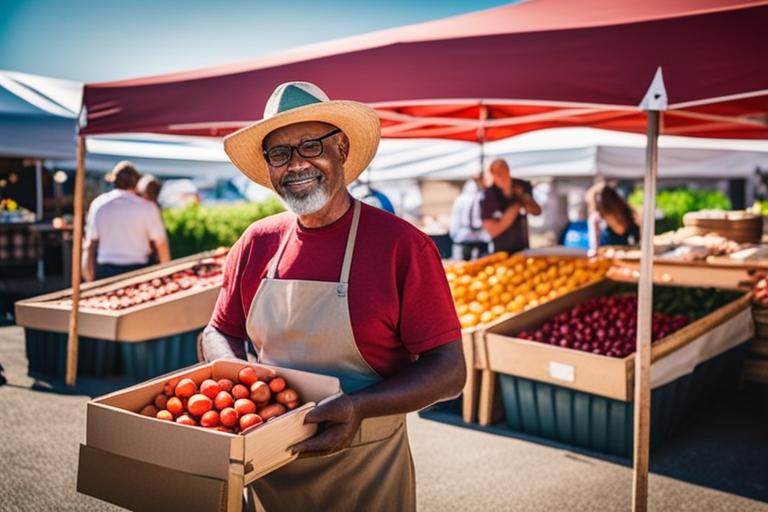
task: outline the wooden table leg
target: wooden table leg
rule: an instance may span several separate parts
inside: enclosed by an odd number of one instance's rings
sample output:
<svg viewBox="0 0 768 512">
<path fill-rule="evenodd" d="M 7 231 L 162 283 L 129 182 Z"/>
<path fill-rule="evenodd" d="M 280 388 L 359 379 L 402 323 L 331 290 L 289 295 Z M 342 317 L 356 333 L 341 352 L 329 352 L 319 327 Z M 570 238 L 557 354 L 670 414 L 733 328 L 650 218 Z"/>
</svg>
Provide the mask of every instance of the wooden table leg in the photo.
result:
<svg viewBox="0 0 768 512">
<path fill-rule="evenodd" d="M 493 412 L 495 400 L 495 372 L 488 369 L 481 370 L 480 394 L 478 408 L 478 414 L 479 424 L 483 426 L 487 426 L 491 424 L 493 420 Z"/>
</svg>

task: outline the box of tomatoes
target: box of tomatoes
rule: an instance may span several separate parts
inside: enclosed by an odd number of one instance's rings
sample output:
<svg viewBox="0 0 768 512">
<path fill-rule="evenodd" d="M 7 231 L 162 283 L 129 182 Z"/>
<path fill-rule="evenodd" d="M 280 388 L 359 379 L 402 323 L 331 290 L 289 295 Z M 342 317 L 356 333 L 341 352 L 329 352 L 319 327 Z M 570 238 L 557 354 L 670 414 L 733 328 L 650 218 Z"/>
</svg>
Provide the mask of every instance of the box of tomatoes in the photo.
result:
<svg viewBox="0 0 768 512">
<path fill-rule="evenodd" d="M 295 459 L 289 447 L 315 434 L 317 425 L 304 424 L 305 415 L 320 402 L 341 393 L 337 378 L 302 371 L 227 359 L 200 364 L 92 400 L 87 406 L 86 440 L 80 448 L 77 488 L 79 492 L 134 510 L 157 510 L 173 503 L 173 509 L 196 510 L 240 510 L 244 486 Z"/>
</svg>

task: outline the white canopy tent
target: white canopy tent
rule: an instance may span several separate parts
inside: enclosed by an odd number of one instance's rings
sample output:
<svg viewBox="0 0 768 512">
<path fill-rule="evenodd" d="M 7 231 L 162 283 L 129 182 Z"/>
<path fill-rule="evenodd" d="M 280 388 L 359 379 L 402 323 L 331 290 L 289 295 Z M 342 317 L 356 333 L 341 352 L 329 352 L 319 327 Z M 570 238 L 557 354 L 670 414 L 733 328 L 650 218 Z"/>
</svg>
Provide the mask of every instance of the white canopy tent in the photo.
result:
<svg viewBox="0 0 768 512">
<path fill-rule="evenodd" d="M 378 181 L 419 178 L 433 180 L 466 179 L 478 173 L 482 148 L 485 163 L 497 157 L 506 159 L 516 177 L 603 177 L 629 179 L 642 179 L 644 170 L 646 135 L 587 128 L 553 128 L 529 133 L 479 146 L 471 142 L 436 140 L 383 140 L 381 149 L 362 178 Z M 699 179 L 741 178 L 753 176 L 757 167 L 768 169 L 768 142 L 661 136 L 659 140 L 659 178 L 664 179 L 695 177 Z"/>
<path fill-rule="evenodd" d="M 0 70 L 0 157 L 12 157 L 41 159 L 74 157 L 74 147 L 77 131 L 77 119 L 82 97 L 82 84 L 70 81 Z"/>
<path fill-rule="evenodd" d="M 430 139 L 384 139 L 374 160 L 361 178 L 375 182 L 420 179 L 432 180 L 465 179 L 478 173 L 482 149 L 485 162 L 497 157 L 507 158 L 517 177 L 585 177 L 600 176 L 638 180 L 643 175 L 645 135 L 586 128 L 552 128 L 480 145 L 471 142 Z M 52 167 L 70 170 L 75 168 L 75 148 L 76 125 L 82 99 L 83 83 L 8 71 L 0 71 L 0 156 L 43 159 Z M 189 177 L 203 181 L 238 177 L 239 173 L 228 161 L 219 138 L 169 136 L 149 134 L 123 134 L 88 138 L 87 147 L 89 172 L 107 172 L 121 159 L 131 159 L 143 170 L 162 177 Z M 721 178 L 727 169 L 729 177 L 747 177 L 753 175 L 756 167 L 768 168 L 768 142 L 707 139 L 660 136 L 659 178 Z"/>
</svg>

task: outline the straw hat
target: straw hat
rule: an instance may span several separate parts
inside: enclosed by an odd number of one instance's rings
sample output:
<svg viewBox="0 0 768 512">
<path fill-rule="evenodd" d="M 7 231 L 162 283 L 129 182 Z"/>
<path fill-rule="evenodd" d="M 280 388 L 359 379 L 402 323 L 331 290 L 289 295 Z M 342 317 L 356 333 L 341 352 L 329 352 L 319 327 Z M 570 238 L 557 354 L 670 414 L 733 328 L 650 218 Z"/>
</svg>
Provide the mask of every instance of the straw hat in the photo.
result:
<svg viewBox="0 0 768 512">
<path fill-rule="evenodd" d="M 348 157 L 344 165 L 345 182 L 349 184 L 366 168 L 375 155 L 380 139 L 380 122 L 374 110 L 366 105 L 354 101 L 336 100 L 331 101 L 319 87 L 309 82 L 287 82 L 278 86 L 269 98 L 265 108 L 263 119 L 224 138 L 224 150 L 237 168 L 253 181 L 268 188 L 273 188 L 269 176 L 269 172 L 262 145 L 264 138 L 273 131 L 284 126 L 304 122 L 320 121 L 336 126 L 346 134 L 350 142 Z"/>
</svg>

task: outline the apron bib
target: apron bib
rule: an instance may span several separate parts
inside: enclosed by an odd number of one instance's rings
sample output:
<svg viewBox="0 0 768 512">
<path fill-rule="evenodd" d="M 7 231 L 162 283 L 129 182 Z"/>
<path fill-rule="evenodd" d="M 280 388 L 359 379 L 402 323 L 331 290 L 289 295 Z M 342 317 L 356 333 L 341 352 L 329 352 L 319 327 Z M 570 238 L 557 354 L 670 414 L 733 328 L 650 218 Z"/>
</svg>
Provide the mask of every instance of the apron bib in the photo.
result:
<svg viewBox="0 0 768 512">
<path fill-rule="evenodd" d="M 262 363 L 315 372 L 339 378 L 343 392 L 351 393 L 379 382 L 381 378 L 362 357 L 355 342 L 348 308 L 348 283 L 361 207 L 359 201 L 353 200 L 353 217 L 347 241 L 339 282 L 277 279 L 277 268 L 293 231 L 287 233 L 253 299 L 246 321 L 247 330 Z M 254 482 L 250 487 L 266 511 L 410 511 L 416 509 L 414 472 L 407 435 L 404 414 L 364 419 L 349 448 L 333 454 L 318 456 L 304 456 L 282 468 Z"/>
</svg>

